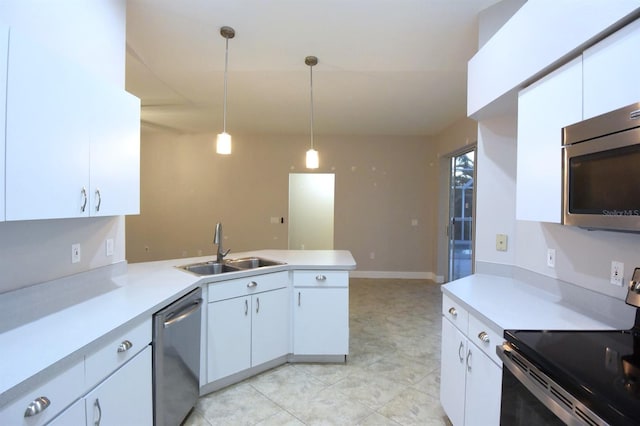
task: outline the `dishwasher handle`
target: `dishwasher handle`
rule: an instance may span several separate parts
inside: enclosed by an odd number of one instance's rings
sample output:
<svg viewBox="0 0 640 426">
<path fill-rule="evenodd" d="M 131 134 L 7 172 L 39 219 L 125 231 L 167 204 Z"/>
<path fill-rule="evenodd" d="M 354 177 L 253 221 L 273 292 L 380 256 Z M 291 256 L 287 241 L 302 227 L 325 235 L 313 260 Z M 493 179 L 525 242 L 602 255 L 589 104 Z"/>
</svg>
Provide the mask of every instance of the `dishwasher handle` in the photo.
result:
<svg viewBox="0 0 640 426">
<path fill-rule="evenodd" d="M 185 319 L 194 313 L 199 309 L 203 302 L 203 298 L 199 298 L 195 300 L 190 305 L 181 310 L 177 312 L 171 313 L 163 323 L 163 327 L 166 328 L 170 327 L 172 325 Z"/>
</svg>

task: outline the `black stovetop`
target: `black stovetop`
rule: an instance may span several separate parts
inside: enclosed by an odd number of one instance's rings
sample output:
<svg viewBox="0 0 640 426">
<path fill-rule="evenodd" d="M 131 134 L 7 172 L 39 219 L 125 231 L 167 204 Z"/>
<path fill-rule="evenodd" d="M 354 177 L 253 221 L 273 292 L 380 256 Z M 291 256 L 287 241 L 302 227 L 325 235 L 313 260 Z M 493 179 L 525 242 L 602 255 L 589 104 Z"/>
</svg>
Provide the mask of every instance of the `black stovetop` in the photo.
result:
<svg viewBox="0 0 640 426">
<path fill-rule="evenodd" d="M 505 339 L 514 345 L 516 350 L 536 365 L 560 386 L 573 395 L 600 417 L 612 425 L 640 425 L 640 328 L 636 325 L 633 329 L 624 331 L 505 331 Z"/>
</svg>

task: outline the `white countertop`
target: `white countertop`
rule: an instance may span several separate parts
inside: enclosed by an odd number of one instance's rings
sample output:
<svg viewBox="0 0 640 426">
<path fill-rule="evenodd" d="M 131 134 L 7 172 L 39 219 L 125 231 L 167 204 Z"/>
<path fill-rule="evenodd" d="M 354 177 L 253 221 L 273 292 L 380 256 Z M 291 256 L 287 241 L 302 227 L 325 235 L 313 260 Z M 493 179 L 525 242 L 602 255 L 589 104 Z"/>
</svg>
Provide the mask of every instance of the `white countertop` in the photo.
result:
<svg viewBox="0 0 640 426">
<path fill-rule="evenodd" d="M 482 274 L 476 274 L 448 283 L 442 287 L 443 293 L 464 305 L 474 315 L 493 324 L 494 331 L 501 332 L 508 329 L 557 330 L 587 330 L 616 329 L 614 325 L 603 320 L 598 320 L 586 314 L 581 313 L 563 301 L 560 296 L 545 291 L 513 278 Z"/>
<path fill-rule="evenodd" d="M 287 263 L 283 265 L 202 277 L 176 269 L 175 266 L 211 260 L 211 256 L 204 257 L 151 262 L 128 265 L 126 272 L 111 278 L 107 286 L 113 289 L 7 331 L 0 334 L 0 347 L 2 351 L 2 360 L 0 364 L 0 407 L 21 393 L 23 389 L 47 378 L 77 361 L 104 340 L 107 334 L 128 323 L 150 317 L 153 313 L 202 284 L 276 271 L 306 269 L 341 270 L 353 270 L 357 266 L 350 252 L 341 250 L 261 250 L 257 251 L 230 254 L 230 258 L 257 256 Z M 4 303 L 12 303 L 7 298 L 16 297 L 15 293 L 0 295 Z"/>
</svg>

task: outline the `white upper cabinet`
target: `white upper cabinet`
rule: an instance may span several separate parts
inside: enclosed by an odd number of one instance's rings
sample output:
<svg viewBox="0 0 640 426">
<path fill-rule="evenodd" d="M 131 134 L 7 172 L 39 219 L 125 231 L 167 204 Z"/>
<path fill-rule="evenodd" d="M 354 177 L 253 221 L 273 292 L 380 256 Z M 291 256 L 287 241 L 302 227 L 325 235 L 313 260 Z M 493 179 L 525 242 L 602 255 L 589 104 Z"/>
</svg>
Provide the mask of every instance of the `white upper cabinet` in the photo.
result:
<svg viewBox="0 0 640 426">
<path fill-rule="evenodd" d="M 107 216 L 139 213 L 140 151 L 140 99 L 123 90 L 102 86 L 100 96 L 93 97 L 93 132 L 90 147 L 90 216 Z"/>
<path fill-rule="evenodd" d="M 5 221 L 5 198 L 4 194 L 5 190 L 5 138 L 6 98 L 6 84 L 2 84 L 6 81 L 7 76 L 8 48 L 8 44 L 9 28 L 0 25 L 0 133 L 0 217 L 0 221 Z"/>
<path fill-rule="evenodd" d="M 516 219 L 557 223 L 561 223 L 562 189 L 562 139 L 561 128 L 582 120 L 582 58 L 578 57 L 520 92 L 518 98 L 516 209 Z"/>
<path fill-rule="evenodd" d="M 6 141 L 6 220 L 50 219 L 139 213 L 139 101 L 120 88 L 113 87 L 91 75 L 82 67 L 46 49 L 19 32 L 11 30 L 7 82 Z"/>
<path fill-rule="evenodd" d="M 10 220 L 79 217 L 88 215 L 88 203 L 83 213 L 84 194 L 88 194 L 89 170 L 89 151 L 88 106 L 91 89 L 84 73 L 76 66 L 60 59 L 56 55 L 12 29 L 10 39 L 10 47 L 7 92 L 6 153 L 6 219 Z"/>
<path fill-rule="evenodd" d="M 640 81 L 639 77 L 640 67 L 640 20 L 637 20 L 613 34 L 585 51 L 583 55 L 584 67 L 584 118 L 587 119 L 636 102 L 640 102 Z"/>
</svg>

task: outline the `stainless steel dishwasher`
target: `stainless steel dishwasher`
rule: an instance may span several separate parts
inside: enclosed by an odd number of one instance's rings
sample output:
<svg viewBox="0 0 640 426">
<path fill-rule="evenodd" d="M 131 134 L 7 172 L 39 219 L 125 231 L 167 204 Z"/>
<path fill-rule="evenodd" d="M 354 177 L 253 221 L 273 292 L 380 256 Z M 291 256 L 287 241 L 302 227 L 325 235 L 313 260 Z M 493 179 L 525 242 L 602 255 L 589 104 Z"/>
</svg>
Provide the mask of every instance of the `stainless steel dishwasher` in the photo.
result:
<svg viewBox="0 0 640 426">
<path fill-rule="evenodd" d="M 153 329 L 153 385 L 154 407 L 154 426 L 179 426 L 194 406 L 199 396 L 200 333 L 201 329 L 202 289 L 198 288 L 154 314 Z"/>
</svg>

